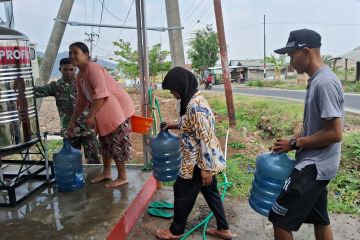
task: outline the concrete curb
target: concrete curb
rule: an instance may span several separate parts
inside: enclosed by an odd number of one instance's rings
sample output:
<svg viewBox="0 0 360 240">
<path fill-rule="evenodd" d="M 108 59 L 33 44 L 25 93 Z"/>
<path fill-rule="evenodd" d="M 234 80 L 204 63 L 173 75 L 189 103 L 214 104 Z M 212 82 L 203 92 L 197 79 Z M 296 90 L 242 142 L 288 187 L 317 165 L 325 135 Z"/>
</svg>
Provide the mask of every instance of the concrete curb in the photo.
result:
<svg viewBox="0 0 360 240">
<path fill-rule="evenodd" d="M 129 206 L 124 214 L 118 222 L 113 228 L 109 235 L 107 236 L 107 240 L 125 240 L 128 236 L 140 217 L 155 193 L 156 189 L 157 183 L 156 179 L 151 175 L 135 198 Z"/>
</svg>

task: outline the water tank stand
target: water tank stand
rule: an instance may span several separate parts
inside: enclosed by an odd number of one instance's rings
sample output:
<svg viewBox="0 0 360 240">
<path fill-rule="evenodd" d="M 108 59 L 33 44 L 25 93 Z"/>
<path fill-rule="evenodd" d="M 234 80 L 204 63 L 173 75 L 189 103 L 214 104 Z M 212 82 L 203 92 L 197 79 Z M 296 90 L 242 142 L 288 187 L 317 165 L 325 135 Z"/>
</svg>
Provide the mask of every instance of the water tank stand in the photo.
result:
<svg viewBox="0 0 360 240">
<path fill-rule="evenodd" d="M 21 157 L 18 159 L 14 159 L 15 154 L 13 155 L 6 156 L 7 159 L 0 159 L 0 207 L 15 207 L 34 194 L 38 190 L 44 187 L 52 182 L 54 178 L 54 171 L 52 162 L 48 162 L 48 154 L 42 140 L 40 138 L 36 143 L 28 147 L 25 151 L 18 154 Z M 45 135 L 44 140 L 46 144 L 47 139 Z M 33 160 L 28 160 L 31 155 Z"/>
</svg>

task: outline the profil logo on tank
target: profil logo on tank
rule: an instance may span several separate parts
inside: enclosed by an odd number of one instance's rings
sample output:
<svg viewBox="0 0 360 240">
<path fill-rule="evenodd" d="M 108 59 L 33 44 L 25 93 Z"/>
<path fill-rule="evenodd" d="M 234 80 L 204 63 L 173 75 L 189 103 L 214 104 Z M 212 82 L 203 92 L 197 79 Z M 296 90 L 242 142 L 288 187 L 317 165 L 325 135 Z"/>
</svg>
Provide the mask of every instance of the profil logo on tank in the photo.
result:
<svg viewBox="0 0 360 240">
<path fill-rule="evenodd" d="M 30 57 L 29 47 L 11 46 L 0 46 L 0 65 L 15 64 L 29 64 L 31 60 Z"/>
</svg>

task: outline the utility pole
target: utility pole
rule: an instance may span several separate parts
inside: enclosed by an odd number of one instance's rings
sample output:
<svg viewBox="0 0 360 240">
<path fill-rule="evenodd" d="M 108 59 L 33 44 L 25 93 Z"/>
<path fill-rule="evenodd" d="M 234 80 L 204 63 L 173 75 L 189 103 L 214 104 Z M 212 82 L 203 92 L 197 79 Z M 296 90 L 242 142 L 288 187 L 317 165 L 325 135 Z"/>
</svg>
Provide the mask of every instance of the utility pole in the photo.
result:
<svg viewBox="0 0 360 240">
<path fill-rule="evenodd" d="M 6 23 L 6 25 L 8 28 L 12 28 L 13 30 L 14 26 L 14 20 L 13 9 L 13 5 L 12 1 L 7 1 L 3 4 L 5 4 Z"/>
<path fill-rule="evenodd" d="M 49 80 L 54 63 L 61 43 L 64 33 L 66 27 L 66 23 L 58 22 L 60 21 L 55 21 L 52 31 L 45 53 L 44 58 L 40 67 L 40 85 L 46 84 Z M 74 0 L 62 0 L 58 13 L 57 18 L 66 21 L 68 21 L 70 15 Z"/>
<path fill-rule="evenodd" d="M 182 68 L 185 64 L 184 53 L 183 41 L 182 36 L 182 30 L 181 28 L 175 29 L 170 29 L 173 27 L 177 27 L 181 26 L 181 22 L 180 17 L 178 0 L 165 0 L 165 2 L 167 17 L 168 28 L 170 28 L 168 31 L 170 47 L 171 58 L 172 64 L 173 67 L 178 66 L 182 66 Z"/>
<path fill-rule="evenodd" d="M 228 59 L 226 43 L 222 11 L 221 4 L 221 0 L 214 0 L 214 6 L 216 21 L 220 51 L 221 61 L 223 72 L 223 77 L 227 106 L 229 122 L 230 127 L 235 127 L 236 125 L 235 113 L 234 108 L 232 91 L 230 79 L 229 75 L 230 75 L 228 63 Z"/>
<path fill-rule="evenodd" d="M 264 64 L 264 80 L 266 80 L 266 33 L 265 29 L 266 31 L 265 25 L 266 27 L 265 20 L 265 14 L 264 17 L 263 28 L 264 34 L 263 32 L 264 38 L 264 56 L 263 60 Z"/>
<path fill-rule="evenodd" d="M 88 36 L 88 38 L 84 40 L 90 43 L 90 56 L 93 60 L 92 49 L 93 51 L 93 42 L 95 41 L 94 39 L 95 37 L 99 37 L 99 35 L 93 32 L 89 33 L 85 33 L 86 36 Z"/>
</svg>

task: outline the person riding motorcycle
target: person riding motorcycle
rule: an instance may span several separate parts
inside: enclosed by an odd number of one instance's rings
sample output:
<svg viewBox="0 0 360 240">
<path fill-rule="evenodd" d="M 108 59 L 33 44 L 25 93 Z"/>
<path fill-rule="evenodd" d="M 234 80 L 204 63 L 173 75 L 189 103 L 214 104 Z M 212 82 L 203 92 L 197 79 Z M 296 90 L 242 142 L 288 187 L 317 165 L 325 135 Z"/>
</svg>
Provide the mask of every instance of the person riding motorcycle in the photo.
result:
<svg viewBox="0 0 360 240">
<path fill-rule="evenodd" d="M 205 84 L 205 89 L 211 89 L 213 82 L 213 77 L 211 73 L 210 72 L 206 79 Z"/>
</svg>

